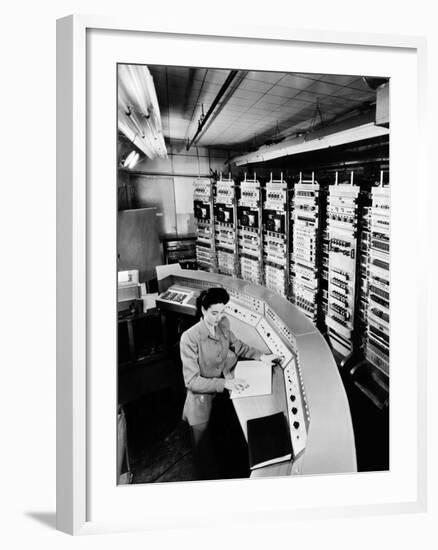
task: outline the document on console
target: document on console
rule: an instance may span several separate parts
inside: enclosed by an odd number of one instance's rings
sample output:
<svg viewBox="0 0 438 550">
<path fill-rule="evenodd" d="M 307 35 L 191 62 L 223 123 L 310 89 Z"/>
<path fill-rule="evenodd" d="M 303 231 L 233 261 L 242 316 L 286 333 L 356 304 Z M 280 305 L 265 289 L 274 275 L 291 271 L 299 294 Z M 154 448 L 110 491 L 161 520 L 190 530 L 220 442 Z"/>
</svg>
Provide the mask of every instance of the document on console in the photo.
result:
<svg viewBox="0 0 438 550">
<path fill-rule="evenodd" d="M 272 390 L 272 367 L 271 365 L 261 361 L 239 361 L 236 366 L 234 372 L 234 378 L 242 379 L 245 380 L 248 386 L 245 390 L 239 391 L 233 390 L 230 395 L 231 399 L 247 397 L 251 397 L 271 394 Z"/>
</svg>

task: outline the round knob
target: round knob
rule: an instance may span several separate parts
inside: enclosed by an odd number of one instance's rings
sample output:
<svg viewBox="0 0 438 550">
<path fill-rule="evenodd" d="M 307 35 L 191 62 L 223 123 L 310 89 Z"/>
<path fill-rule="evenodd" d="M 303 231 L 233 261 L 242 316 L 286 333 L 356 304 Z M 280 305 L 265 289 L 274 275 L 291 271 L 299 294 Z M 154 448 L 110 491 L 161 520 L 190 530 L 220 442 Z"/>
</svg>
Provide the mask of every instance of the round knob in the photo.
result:
<svg viewBox="0 0 438 550">
<path fill-rule="evenodd" d="M 267 333 L 267 334 L 268 339 L 271 335 L 270 333 Z"/>
<path fill-rule="evenodd" d="M 292 410 L 292 412 L 294 415 L 297 414 L 298 410 L 296 407 L 294 407 L 290 410 Z"/>
<path fill-rule="evenodd" d="M 295 401 L 296 398 L 295 395 L 291 394 L 290 397 L 290 399 L 292 402 Z"/>
<path fill-rule="evenodd" d="M 298 429 L 300 425 L 298 421 L 295 421 L 293 424 L 294 428 L 297 429 Z"/>
</svg>

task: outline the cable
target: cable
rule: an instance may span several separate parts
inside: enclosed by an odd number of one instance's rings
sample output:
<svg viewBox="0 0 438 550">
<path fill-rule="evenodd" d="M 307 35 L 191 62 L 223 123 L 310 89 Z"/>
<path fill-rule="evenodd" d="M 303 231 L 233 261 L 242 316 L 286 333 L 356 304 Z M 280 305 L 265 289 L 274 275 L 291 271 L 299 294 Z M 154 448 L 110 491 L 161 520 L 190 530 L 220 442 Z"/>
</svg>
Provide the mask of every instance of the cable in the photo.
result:
<svg viewBox="0 0 438 550">
<path fill-rule="evenodd" d="M 200 177 L 201 172 L 200 170 L 200 166 L 199 155 L 198 146 L 196 146 L 197 159 L 198 167 L 198 176 Z"/>
</svg>

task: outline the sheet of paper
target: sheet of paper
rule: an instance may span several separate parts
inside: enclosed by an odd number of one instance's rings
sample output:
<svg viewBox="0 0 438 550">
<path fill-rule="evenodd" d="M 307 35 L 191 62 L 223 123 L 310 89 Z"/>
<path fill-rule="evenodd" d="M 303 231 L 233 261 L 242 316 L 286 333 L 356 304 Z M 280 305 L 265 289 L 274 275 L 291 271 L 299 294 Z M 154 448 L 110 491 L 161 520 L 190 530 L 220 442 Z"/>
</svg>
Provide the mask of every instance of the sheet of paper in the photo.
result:
<svg viewBox="0 0 438 550">
<path fill-rule="evenodd" d="M 272 365 L 260 361 L 239 361 L 234 371 L 234 378 L 240 378 L 245 380 L 249 384 L 248 388 L 240 392 L 233 390 L 230 396 L 232 399 L 239 398 L 248 397 L 271 394 L 272 388 Z"/>
<path fill-rule="evenodd" d="M 143 302 L 143 310 L 145 314 L 148 309 L 156 308 L 156 300 L 158 296 L 158 293 L 153 293 L 149 294 L 146 294 L 142 296 Z"/>
</svg>

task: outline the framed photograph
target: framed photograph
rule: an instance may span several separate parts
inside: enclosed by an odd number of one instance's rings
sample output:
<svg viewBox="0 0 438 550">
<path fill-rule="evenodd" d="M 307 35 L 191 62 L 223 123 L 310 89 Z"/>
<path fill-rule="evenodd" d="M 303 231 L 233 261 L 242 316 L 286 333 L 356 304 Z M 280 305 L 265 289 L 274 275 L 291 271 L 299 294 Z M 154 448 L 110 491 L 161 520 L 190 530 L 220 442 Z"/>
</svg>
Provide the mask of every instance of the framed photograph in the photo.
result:
<svg viewBox="0 0 438 550">
<path fill-rule="evenodd" d="M 297 30 L 236 28 L 225 34 L 211 25 L 200 28 L 153 28 L 138 22 L 70 15 L 57 23 L 57 527 L 71 534 L 182 527 L 213 527 L 224 508 L 235 522 L 423 511 L 426 507 L 426 396 L 425 321 L 419 314 L 427 300 L 420 259 L 425 256 L 425 219 L 421 215 L 427 193 L 424 154 L 425 40 L 412 37 L 306 32 Z"/>
</svg>

